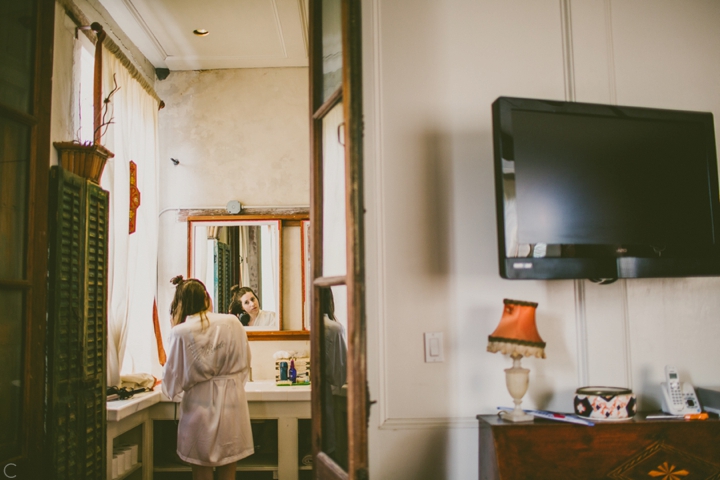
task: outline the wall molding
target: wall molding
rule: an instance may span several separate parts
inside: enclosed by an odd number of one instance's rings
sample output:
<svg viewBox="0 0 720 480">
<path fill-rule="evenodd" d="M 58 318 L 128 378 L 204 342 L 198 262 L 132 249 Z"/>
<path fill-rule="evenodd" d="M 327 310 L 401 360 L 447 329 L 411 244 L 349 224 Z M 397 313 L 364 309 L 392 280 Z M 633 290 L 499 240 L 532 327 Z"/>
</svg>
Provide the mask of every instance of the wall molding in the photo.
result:
<svg viewBox="0 0 720 480">
<path fill-rule="evenodd" d="M 388 418 L 381 422 L 379 426 L 379 430 L 406 430 L 410 429 L 451 428 L 478 428 L 479 424 L 477 418 L 473 417 L 432 417 L 424 418 L 417 417 L 413 418 Z"/>
<path fill-rule="evenodd" d="M 587 322 L 585 294 L 585 280 L 581 280 L 575 279 L 574 284 L 575 316 L 576 324 L 576 341 L 578 369 L 577 373 L 579 385 L 589 385 L 589 380 L 588 340 L 587 327 Z"/>
<path fill-rule="evenodd" d="M 624 346 L 624 350 L 626 373 L 626 382 L 627 388 L 633 389 L 633 374 L 631 350 L 631 333 L 629 317 L 629 306 L 627 288 L 627 281 L 623 278 L 621 281 L 621 291 L 623 311 L 622 312 L 623 317 L 622 321 L 623 325 L 625 345 Z"/>
<path fill-rule="evenodd" d="M 376 214 L 374 227 L 375 231 L 376 253 L 376 287 L 377 308 L 376 315 L 378 328 L 377 333 L 378 355 L 378 405 L 380 420 L 380 429 L 388 422 L 388 382 L 387 361 L 388 357 L 386 337 L 387 333 L 387 301 L 385 293 L 386 277 L 386 246 L 384 236 L 385 215 L 384 204 L 384 177 L 383 173 L 384 155 L 382 143 L 382 72 L 381 27 L 380 0 L 372 0 L 371 24 L 373 42 L 372 47 L 372 80 L 373 92 L 372 103 L 374 164 L 373 169 L 374 176 L 373 183 L 375 187 L 373 200 Z"/>
<path fill-rule="evenodd" d="M 150 40 L 157 53 L 161 56 L 163 60 L 167 59 L 168 55 L 162 45 L 135 6 L 131 0 L 123 0 L 123 3 L 128 11 L 132 16 Z"/>
<path fill-rule="evenodd" d="M 615 64 L 613 30 L 612 19 L 612 9 L 611 0 L 604 0 L 605 33 L 606 39 L 607 61 L 608 76 L 609 100 L 611 104 L 617 105 L 617 88 L 615 66 Z"/>
<path fill-rule="evenodd" d="M 576 328 L 576 344 L 577 372 L 579 385 L 589 385 L 589 368 L 587 322 L 585 286 L 585 280 L 577 279 L 573 281 L 574 285 L 575 318 Z M 571 0 L 560 0 L 560 12 L 562 40 L 563 74 L 566 101 L 576 101 L 576 91 L 572 23 Z"/>
<path fill-rule="evenodd" d="M 578 367 L 577 376 L 580 385 L 590 385 L 590 365 L 588 337 L 588 321 L 586 295 L 586 280 L 574 280 L 574 295 L 575 307 L 577 359 Z M 565 101 L 578 101 L 575 76 L 571 0 L 560 0 L 563 60 L 563 75 L 565 86 Z M 612 0 L 604 0 L 603 6 L 607 77 L 608 85 L 609 103 L 617 106 L 617 94 L 612 17 Z M 628 388 L 633 388 L 631 337 L 627 285 L 626 280 L 620 279 L 618 283 L 620 299 L 622 303 L 621 319 L 623 339 L 622 351 L 625 370 L 625 383 Z"/>
<path fill-rule="evenodd" d="M 309 52 L 309 43 L 308 34 L 309 30 L 308 9 L 308 3 L 304 0 L 297 0 L 298 4 L 298 9 L 300 10 L 300 14 L 302 26 L 303 39 L 306 53 L 307 55 Z"/>
<path fill-rule="evenodd" d="M 285 43 L 284 32 L 280 18 L 280 14 L 278 9 L 277 0 L 272 0 L 273 11 L 278 35 L 282 50 L 282 57 L 287 59 L 288 58 L 286 42 Z M 302 13 L 301 16 L 302 19 Z"/>
<path fill-rule="evenodd" d="M 565 91 L 565 99 L 568 101 L 576 101 L 573 41 L 572 28 L 572 23 L 571 0 L 560 0 L 561 27 L 562 41 L 562 49 Z"/>
</svg>

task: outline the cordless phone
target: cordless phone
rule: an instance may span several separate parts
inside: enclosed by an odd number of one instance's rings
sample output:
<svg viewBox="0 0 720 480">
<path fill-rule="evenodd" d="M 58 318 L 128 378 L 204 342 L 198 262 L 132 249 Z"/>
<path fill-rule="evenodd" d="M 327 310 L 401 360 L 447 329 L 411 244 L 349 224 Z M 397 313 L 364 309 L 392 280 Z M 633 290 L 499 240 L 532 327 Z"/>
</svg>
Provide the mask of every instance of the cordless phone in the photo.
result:
<svg viewBox="0 0 720 480">
<path fill-rule="evenodd" d="M 681 382 L 676 368 L 669 365 L 665 367 L 665 377 L 666 381 L 661 384 L 663 394 L 662 403 L 662 408 L 664 412 L 672 415 L 682 415 L 690 413 L 701 413 L 701 407 L 699 403 L 694 389 L 692 385 L 686 382 Z"/>
</svg>

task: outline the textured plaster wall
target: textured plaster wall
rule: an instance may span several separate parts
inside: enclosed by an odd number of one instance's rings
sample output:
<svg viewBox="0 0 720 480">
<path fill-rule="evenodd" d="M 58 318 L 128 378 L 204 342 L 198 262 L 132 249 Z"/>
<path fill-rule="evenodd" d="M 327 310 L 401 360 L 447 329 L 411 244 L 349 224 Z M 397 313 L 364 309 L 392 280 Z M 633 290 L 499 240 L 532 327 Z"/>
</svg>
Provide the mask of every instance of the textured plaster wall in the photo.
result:
<svg viewBox="0 0 720 480">
<path fill-rule="evenodd" d="M 247 206 L 309 206 L 309 137 L 308 74 L 306 68 L 269 68 L 172 72 L 165 80 L 156 82 L 156 90 L 167 106 L 160 112 L 160 244 L 158 289 L 159 307 L 164 336 L 169 330 L 169 305 L 174 291 L 168 280 L 176 274 L 187 275 L 186 255 L 187 239 L 186 223 L 178 221 L 176 208 L 223 208 L 229 200 L 237 200 Z M 299 330 L 302 320 L 299 229 L 294 229 L 298 235 L 287 233 L 283 238 L 285 250 L 295 258 L 284 261 L 284 323 Z M 253 358 L 253 377 L 257 379 L 274 378 L 272 354 L 277 350 L 309 351 L 309 342 L 256 342 L 251 343 Z M 174 166 L 170 158 L 180 160 L 179 165 Z"/>
<path fill-rule="evenodd" d="M 309 205 L 309 145 L 307 68 L 274 68 L 173 72 L 166 80 L 157 82 L 157 91 L 166 104 L 160 117 L 162 175 L 161 194 L 164 207 L 225 205 L 230 199 L 236 199 L 247 205 Z M 171 157 L 181 160 L 176 168 L 170 161 Z"/>
</svg>

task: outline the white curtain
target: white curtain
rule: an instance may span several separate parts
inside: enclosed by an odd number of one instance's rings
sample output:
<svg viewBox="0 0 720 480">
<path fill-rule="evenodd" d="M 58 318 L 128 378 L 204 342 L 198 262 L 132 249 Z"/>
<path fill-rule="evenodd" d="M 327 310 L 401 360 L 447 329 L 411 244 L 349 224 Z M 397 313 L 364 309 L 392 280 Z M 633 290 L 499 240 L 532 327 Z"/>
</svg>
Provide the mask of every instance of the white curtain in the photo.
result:
<svg viewBox="0 0 720 480">
<path fill-rule="evenodd" d="M 108 288 L 108 385 L 119 385 L 121 375 L 133 373 L 148 373 L 160 378 L 161 372 L 153 326 L 153 304 L 156 290 L 157 272 L 158 218 L 158 102 L 152 98 L 109 51 L 103 50 L 103 100 L 115 86 L 114 77 L 119 88 L 110 100 L 110 112 L 104 121 L 113 120 L 101 141 L 116 156 L 108 161 L 101 180 L 101 186 L 110 192 L 110 208 Z M 136 232 L 129 235 L 130 161 L 134 161 L 137 166 L 137 186 L 141 195 L 141 202 L 136 214 Z"/>
<path fill-rule="evenodd" d="M 279 301 L 279 255 L 278 251 L 279 233 L 276 225 L 264 225 L 260 227 L 261 233 L 261 241 L 262 289 L 263 303 L 262 308 L 267 310 L 278 311 Z"/>
<path fill-rule="evenodd" d="M 213 238 L 208 232 L 211 227 L 195 226 L 192 232 L 192 270 L 189 276 L 199 279 L 204 283 L 207 281 L 206 273 L 208 268 L 208 260 L 207 253 L 209 248 L 212 252 L 212 243 L 209 241 Z M 208 289 L 211 287 L 205 285 Z"/>
</svg>

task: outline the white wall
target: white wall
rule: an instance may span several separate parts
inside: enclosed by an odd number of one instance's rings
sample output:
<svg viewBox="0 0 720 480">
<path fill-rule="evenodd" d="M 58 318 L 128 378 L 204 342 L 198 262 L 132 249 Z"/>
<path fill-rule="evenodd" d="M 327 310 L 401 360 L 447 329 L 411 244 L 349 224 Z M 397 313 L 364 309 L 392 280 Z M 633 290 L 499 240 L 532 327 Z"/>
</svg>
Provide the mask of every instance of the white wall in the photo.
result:
<svg viewBox="0 0 720 480">
<path fill-rule="evenodd" d="M 368 348 L 368 370 L 372 398 L 378 400 L 370 420 L 370 474 L 374 480 L 478 478 L 477 414 L 493 414 L 498 405 L 511 405 L 502 370 L 510 366 L 509 358 L 486 352 L 487 338 L 499 321 L 504 297 L 538 302 L 537 324 L 546 345 L 547 360 L 524 359 L 532 378 L 523 406 L 571 411 L 573 391 L 584 384 L 631 386 L 639 396 L 640 409 L 657 409 L 664 364 L 675 364 L 684 378 L 700 386 L 720 386 L 720 350 L 715 346 L 720 333 L 720 278 L 629 280 L 602 287 L 585 281 L 506 281 L 498 277 L 490 104 L 501 95 L 720 112 L 720 30 L 720 3 L 712 1 L 673 2 L 668 0 L 616 1 L 508 0 L 364 0 L 363 5 L 366 241 Z M 423 362 L 423 332 L 444 332 L 445 363 Z"/>
<path fill-rule="evenodd" d="M 170 324 L 168 309 L 174 290 L 168 280 L 178 274 L 187 275 L 187 223 L 178 219 L 177 208 L 224 208 L 229 200 L 238 200 L 246 206 L 309 206 L 309 176 L 308 75 L 306 67 L 172 72 L 165 80 L 156 82 L 156 90 L 167 106 L 160 113 L 160 250 L 159 254 L 158 303 L 163 333 L 166 337 Z M 283 322 L 300 329 L 302 320 L 301 289 L 300 228 L 291 228 L 283 238 L 283 250 L 297 259 L 296 265 L 285 261 L 284 289 Z M 256 341 L 251 343 L 253 358 L 253 376 L 254 380 L 274 378 L 274 361 L 271 355 L 278 350 L 309 351 L 309 342 L 278 342 Z M 286 284 L 288 277 L 298 278 L 297 285 Z M 169 158 L 179 159 L 180 163 L 175 167 Z"/>
</svg>

